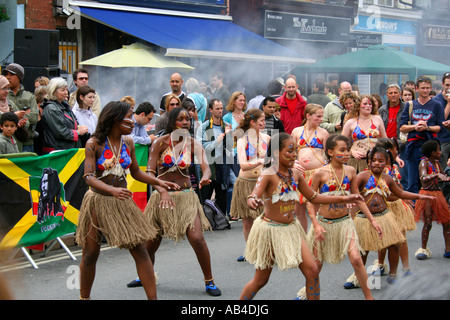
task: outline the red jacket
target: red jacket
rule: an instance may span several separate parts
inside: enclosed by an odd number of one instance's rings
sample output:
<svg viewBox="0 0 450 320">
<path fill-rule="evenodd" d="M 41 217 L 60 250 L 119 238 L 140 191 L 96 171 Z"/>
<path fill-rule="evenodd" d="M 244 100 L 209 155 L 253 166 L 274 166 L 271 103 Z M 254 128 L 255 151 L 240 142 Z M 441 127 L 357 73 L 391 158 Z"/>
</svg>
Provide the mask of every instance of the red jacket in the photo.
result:
<svg viewBox="0 0 450 320">
<path fill-rule="evenodd" d="M 296 93 L 297 103 L 294 113 L 291 113 L 287 105 L 286 100 L 286 92 L 275 100 L 280 105 L 281 109 L 281 120 L 284 126 L 286 133 L 291 134 L 292 130 L 297 127 L 301 126 L 301 124 L 305 116 L 304 114 L 305 110 L 306 102 L 298 92 Z"/>
</svg>

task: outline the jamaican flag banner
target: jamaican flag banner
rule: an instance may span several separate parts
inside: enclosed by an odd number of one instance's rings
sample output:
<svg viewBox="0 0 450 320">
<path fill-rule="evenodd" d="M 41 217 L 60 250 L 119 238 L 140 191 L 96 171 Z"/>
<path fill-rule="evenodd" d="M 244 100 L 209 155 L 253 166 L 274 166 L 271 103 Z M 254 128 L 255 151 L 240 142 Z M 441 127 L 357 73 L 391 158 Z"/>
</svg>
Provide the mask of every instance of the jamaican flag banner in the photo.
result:
<svg viewBox="0 0 450 320">
<path fill-rule="evenodd" d="M 43 243 L 54 239 L 58 237 L 75 231 L 77 226 L 78 214 L 84 194 L 89 189 L 83 178 L 85 153 L 85 149 L 72 149 L 56 152 L 48 155 L 40 156 L 9 158 L 0 159 L 0 249 L 29 246 Z"/>
<path fill-rule="evenodd" d="M 140 209 L 144 212 L 148 199 L 147 193 L 148 185 L 136 180 L 129 174 L 127 177 L 127 185 L 129 190 L 133 192 L 133 199 Z M 138 164 L 141 170 L 145 171 L 147 167 L 149 152 L 149 146 L 145 145 L 135 144 L 135 153 Z"/>
</svg>

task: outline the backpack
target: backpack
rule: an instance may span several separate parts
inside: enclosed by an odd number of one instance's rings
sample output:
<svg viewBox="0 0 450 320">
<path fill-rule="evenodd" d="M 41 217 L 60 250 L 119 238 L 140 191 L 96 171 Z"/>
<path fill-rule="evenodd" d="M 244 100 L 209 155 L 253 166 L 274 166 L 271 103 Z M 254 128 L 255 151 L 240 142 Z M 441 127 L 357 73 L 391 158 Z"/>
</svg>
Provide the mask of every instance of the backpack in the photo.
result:
<svg viewBox="0 0 450 320">
<path fill-rule="evenodd" d="M 231 227 L 229 222 L 225 215 L 215 203 L 214 201 L 208 199 L 204 201 L 203 207 L 205 215 L 209 221 L 213 230 L 217 230 L 230 229 Z"/>
</svg>

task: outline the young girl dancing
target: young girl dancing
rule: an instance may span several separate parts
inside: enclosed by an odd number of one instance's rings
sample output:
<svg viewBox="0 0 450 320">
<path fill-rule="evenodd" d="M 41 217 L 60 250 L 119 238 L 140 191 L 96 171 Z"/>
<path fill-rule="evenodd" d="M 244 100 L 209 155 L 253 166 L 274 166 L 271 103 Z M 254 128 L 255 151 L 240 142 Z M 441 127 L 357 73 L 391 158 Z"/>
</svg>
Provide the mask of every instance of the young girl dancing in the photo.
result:
<svg viewBox="0 0 450 320">
<path fill-rule="evenodd" d="M 254 222 L 248 238 L 245 253 L 246 260 L 255 266 L 256 271 L 253 279 L 245 285 L 239 299 L 253 299 L 256 294 L 268 281 L 274 264 L 277 264 L 280 270 L 299 267 L 306 279 L 306 293 L 308 299 L 320 300 L 320 284 L 317 267 L 305 240 L 306 235 L 295 215 L 295 203 L 299 201 L 299 191 L 310 201 L 314 203 L 337 203 L 354 201 L 363 198 L 359 195 L 339 196 L 323 196 L 312 190 L 308 185 L 300 172 L 292 168 L 296 159 L 295 142 L 289 134 L 283 133 L 272 137 L 268 152 L 271 160 L 259 179 L 253 191 L 248 197 L 247 203 L 253 210 L 264 205 L 264 214 L 260 215 Z"/>
<path fill-rule="evenodd" d="M 354 220 L 361 246 L 365 253 L 362 258 L 365 265 L 369 251 L 376 251 L 387 248 L 393 252 L 388 257 L 390 269 L 387 282 L 392 284 L 395 280 L 399 260 L 398 249 L 399 244 L 405 242 L 405 238 L 402 233 L 398 225 L 392 212 L 390 212 L 387 205 L 388 198 L 392 193 L 399 198 L 406 199 L 433 199 L 429 196 L 407 192 L 399 188 L 397 184 L 389 175 L 384 172 L 388 158 L 392 157 L 387 150 L 376 145 L 368 154 L 367 158 L 368 162 L 368 170 L 362 172 L 357 175 L 357 185 L 372 215 L 383 230 L 383 237 L 379 238 L 377 232 L 371 227 L 368 217 L 363 213 L 357 212 Z M 357 279 L 352 275 L 344 286 L 347 289 L 357 287 Z M 393 157 L 389 160 L 393 163 Z"/>
<path fill-rule="evenodd" d="M 394 215 L 397 222 L 405 238 L 405 242 L 399 245 L 399 253 L 403 268 L 403 275 L 409 275 L 411 274 L 410 270 L 408 252 L 408 248 L 406 236 L 406 231 L 411 231 L 416 228 L 416 224 L 414 220 L 414 210 L 409 202 L 402 199 L 397 198 L 397 200 L 387 202 L 388 208 Z M 378 250 L 378 259 L 374 261 L 374 267 L 371 274 L 381 276 L 387 269 L 387 265 L 384 263 L 386 255 L 386 249 Z M 377 143 L 377 145 L 386 149 L 392 154 L 392 158 L 397 159 L 399 146 L 396 139 L 382 138 Z M 401 176 L 397 164 L 392 163 L 389 159 L 384 172 L 390 175 L 401 189 L 403 189 L 401 182 Z"/>
<path fill-rule="evenodd" d="M 443 233 L 445 244 L 444 258 L 450 258 L 450 214 L 447 202 L 438 184 L 439 180 L 445 181 L 449 181 L 450 178 L 442 173 L 439 161 L 442 153 L 438 142 L 434 140 L 429 140 L 422 147 L 422 151 L 425 157 L 420 161 L 419 170 L 422 186 L 418 194 L 425 195 L 431 195 L 436 198 L 433 200 L 420 200 L 415 203 L 415 219 L 417 223 L 422 217 L 424 223 L 422 231 L 422 245 L 415 254 L 416 258 L 420 260 L 424 260 L 431 257 L 431 252 L 427 246 L 430 231 L 432 227 L 432 221 L 436 221 L 443 225 Z"/>
<path fill-rule="evenodd" d="M 246 202 L 248 196 L 253 190 L 261 173 L 270 137 L 262 132 L 265 127 L 265 117 L 264 112 L 258 109 L 251 109 L 246 113 L 235 133 L 240 136 L 237 142 L 237 153 L 240 166 L 241 169 L 234 185 L 231 202 L 230 213 L 231 217 L 242 219 L 244 240 L 247 241 L 248 235 L 252 227 L 254 219 L 262 213 L 262 209 L 254 210 L 248 207 Z M 239 256 L 237 261 L 241 262 L 245 260 L 244 256 Z"/>
<path fill-rule="evenodd" d="M 328 131 L 320 127 L 319 126 L 323 119 L 324 111 L 322 105 L 312 104 L 308 104 L 305 108 L 305 118 L 301 126 L 294 129 L 291 134 L 296 143 L 297 153 L 297 160 L 294 167 L 302 172 L 305 179 L 309 184 L 315 170 L 326 164 L 326 158 L 324 150 L 324 146 L 329 135 Z M 301 196 L 298 204 L 296 204 L 296 214 L 306 233 L 308 223 L 306 213 L 306 200 Z"/>
<path fill-rule="evenodd" d="M 373 296 L 367 284 L 368 277 L 362 261 L 360 251 L 362 251 L 358 241 L 358 237 L 352 217 L 346 204 L 314 205 L 308 203 L 308 212 L 311 219 L 312 226 L 308 233 L 308 243 L 311 248 L 320 273 L 324 262 L 335 264 L 340 263 L 347 254 L 367 300 L 372 300 Z M 351 143 L 349 137 L 334 134 L 329 137 L 325 146 L 325 152 L 330 163 L 316 170 L 312 179 L 311 188 L 324 195 L 342 195 L 359 194 L 356 178 L 356 171 L 353 167 L 345 165 L 351 156 L 350 149 Z M 355 202 L 365 215 L 376 233 L 382 238 L 382 231 L 363 200 Z M 305 299 L 304 288 L 298 294 L 300 299 Z"/>
</svg>

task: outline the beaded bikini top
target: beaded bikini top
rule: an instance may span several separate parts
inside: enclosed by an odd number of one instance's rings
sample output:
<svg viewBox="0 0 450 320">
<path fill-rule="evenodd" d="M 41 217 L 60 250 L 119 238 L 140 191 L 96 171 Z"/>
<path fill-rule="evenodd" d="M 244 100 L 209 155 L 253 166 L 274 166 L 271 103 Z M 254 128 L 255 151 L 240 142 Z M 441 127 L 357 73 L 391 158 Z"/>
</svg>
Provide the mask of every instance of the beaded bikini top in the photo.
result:
<svg viewBox="0 0 450 320">
<path fill-rule="evenodd" d="M 350 181 L 344 170 L 343 173 L 342 181 L 340 182 L 332 171 L 331 164 L 330 166 L 330 174 L 328 179 L 326 183 L 324 183 L 320 190 L 321 195 L 322 194 L 329 195 L 348 195 L 351 193 L 350 190 L 351 189 L 350 185 Z"/>
<path fill-rule="evenodd" d="M 377 193 L 384 197 L 384 198 L 388 197 L 391 193 L 389 188 L 384 179 L 380 178 L 379 180 L 375 178 L 375 177 L 372 173 L 371 175 L 365 186 L 363 191 L 363 195 L 366 196 L 370 194 L 374 194 Z"/>
<path fill-rule="evenodd" d="M 111 144 L 108 137 L 107 139 L 102 154 L 98 159 L 96 163 L 97 170 L 103 171 L 101 178 L 113 173 L 114 175 L 119 176 L 127 175 L 129 172 L 129 168 L 131 165 L 131 159 L 130 152 L 126 146 L 122 139 L 118 154 L 116 154 L 111 148 Z"/>
<path fill-rule="evenodd" d="M 278 172 L 276 173 L 280 178 L 278 185 L 272 195 L 272 202 L 273 204 L 279 201 L 291 201 L 289 200 L 299 201 L 298 187 L 293 177 L 293 172 L 289 168 L 289 176 L 287 177 Z"/>
<path fill-rule="evenodd" d="M 170 138 L 169 146 L 162 152 L 158 161 L 158 165 L 162 166 L 166 168 L 170 168 L 176 166 L 181 169 L 185 169 L 191 166 L 193 162 L 192 159 L 192 155 L 190 151 L 184 145 L 181 153 L 178 158 L 175 157 L 175 153 L 172 146 L 172 141 Z"/>
<path fill-rule="evenodd" d="M 308 140 L 307 142 L 308 138 L 305 139 L 304 136 L 305 130 L 303 130 L 298 142 L 298 148 L 300 149 L 304 147 L 307 147 L 320 149 L 324 149 L 323 143 L 322 142 L 317 136 L 317 131 L 314 132 L 314 136 L 309 143 Z"/>
<path fill-rule="evenodd" d="M 357 124 L 355 128 L 352 133 L 352 135 L 353 141 L 357 140 L 361 140 L 367 138 L 379 138 L 380 136 L 380 132 L 373 122 L 372 118 L 371 120 L 371 125 L 369 129 L 368 134 L 359 126 L 359 121 L 357 121 Z"/>
</svg>

